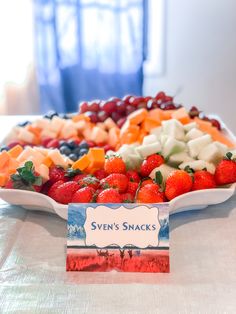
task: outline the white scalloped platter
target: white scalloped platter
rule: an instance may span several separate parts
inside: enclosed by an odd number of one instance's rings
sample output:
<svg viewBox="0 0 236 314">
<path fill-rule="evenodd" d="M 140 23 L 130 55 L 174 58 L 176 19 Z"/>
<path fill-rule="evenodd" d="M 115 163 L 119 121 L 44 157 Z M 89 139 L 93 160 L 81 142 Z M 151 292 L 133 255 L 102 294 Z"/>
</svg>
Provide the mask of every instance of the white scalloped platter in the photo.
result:
<svg viewBox="0 0 236 314">
<path fill-rule="evenodd" d="M 35 192 L 29 191 L 9 189 L 0 189 L 0 197 L 6 202 L 10 204 L 15 205 L 21 206 L 27 209 L 35 211 L 42 211 L 55 214 L 66 220 L 67 220 L 68 209 L 68 205 L 63 205 L 58 203 L 51 198 L 43 194 Z M 236 188 L 236 183 L 226 188 L 221 188 L 195 191 L 184 194 L 176 198 L 169 202 L 170 206 L 170 214 L 172 214 L 184 211 L 188 211 L 192 210 L 203 209 L 210 205 L 218 204 L 224 202 L 234 195 Z"/>
<path fill-rule="evenodd" d="M 195 191 L 184 194 L 176 198 L 169 202 L 170 206 L 170 214 L 178 213 L 178 212 L 195 210 L 202 209 L 206 208 L 207 206 L 222 203 L 229 199 L 235 194 L 236 188 L 236 182 L 228 187 L 204 190 Z M 42 211 L 55 214 L 64 219 L 67 220 L 68 209 L 68 205 L 63 205 L 58 203 L 49 197 L 43 194 L 35 192 L 21 190 L 9 189 L 0 189 L 0 198 L 6 202 L 13 205 L 17 205 L 25 208 L 29 210 L 38 211 Z M 218 116 L 210 116 L 220 120 L 221 124 L 223 127 L 223 133 L 232 140 L 236 143 L 236 139 L 234 135 L 227 127 Z"/>
</svg>

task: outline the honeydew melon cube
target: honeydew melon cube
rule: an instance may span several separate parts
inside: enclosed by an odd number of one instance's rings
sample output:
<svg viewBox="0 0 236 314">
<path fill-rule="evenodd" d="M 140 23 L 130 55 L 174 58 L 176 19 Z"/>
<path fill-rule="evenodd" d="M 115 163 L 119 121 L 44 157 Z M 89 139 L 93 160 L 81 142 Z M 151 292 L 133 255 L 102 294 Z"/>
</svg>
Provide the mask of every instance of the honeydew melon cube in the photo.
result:
<svg viewBox="0 0 236 314">
<path fill-rule="evenodd" d="M 183 142 L 177 140 L 173 138 L 169 137 L 166 141 L 163 147 L 162 152 L 163 156 L 166 158 L 167 158 L 171 155 L 184 151 L 186 148 L 186 144 Z"/>
<path fill-rule="evenodd" d="M 160 141 L 162 148 L 166 142 L 169 138 L 170 136 L 163 134 L 160 136 Z"/>
<path fill-rule="evenodd" d="M 125 160 L 127 169 L 130 170 L 134 170 L 139 168 L 142 162 L 142 158 L 136 154 L 130 154 L 128 160 Z"/>
<path fill-rule="evenodd" d="M 211 163 L 207 162 L 203 160 L 194 160 L 196 161 L 185 162 L 179 165 L 180 170 L 181 169 L 185 169 L 188 166 L 194 170 L 196 171 L 198 170 L 202 170 L 206 168 L 210 173 L 214 174 L 215 170 L 215 165 Z"/>
<path fill-rule="evenodd" d="M 176 168 L 174 168 L 168 165 L 164 164 L 156 168 L 151 172 L 149 176 L 153 179 L 155 179 L 156 173 L 158 171 L 160 171 L 162 175 L 163 179 L 163 182 L 165 182 L 167 178 L 172 172 L 176 170 Z"/>
<path fill-rule="evenodd" d="M 189 141 L 195 139 L 204 135 L 204 133 L 200 130 L 196 128 L 192 128 L 191 130 L 187 132 L 186 136 L 186 140 Z"/>
<path fill-rule="evenodd" d="M 44 181 L 44 182 L 48 180 L 49 180 L 49 169 L 46 165 L 42 164 L 38 166 L 37 169 L 36 169 L 40 176 L 42 176 L 42 177 Z"/>
<path fill-rule="evenodd" d="M 200 160 L 204 160 L 208 162 L 215 163 L 215 164 L 219 162 L 222 158 L 223 156 L 221 151 L 217 145 L 214 142 L 204 147 L 200 152 L 198 156 L 198 157 Z"/>
<path fill-rule="evenodd" d="M 156 136 L 158 140 L 159 138 L 160 140 L 160 137 L 162 133 L 163 128 L 161 127 L 162 126 L 158 127 L 151 129 L 150 134 L 152 134 Z"/>
<path fill-rule="evenodd" d="M 155 143 L 157 141 L 157 137 L 153 134 L 149 134 L 151 135 L 148 135 L 143 138 L 143 143 L 141 144 L 145 145 Z"/>
<path fill-rule="evenodd" d="M 206 146 L 212 142 L 212 139 L 210 135 L 206 134 L 198 138 L 191 140 L 187 143 L 187 145 L 190 155 L 192 158 L 196 158 L 202 149 Z"/>
<path fill-rule="evenodd" d="M 186 152 L 182 152 L 175 154 L 171 155 L 168 161 L 169 164 L 173 166 L 177 166 L 182 163 L 185 162 L 194 161 L 194 159 L 190 157 L 188 153 Z"/>
<path fill-rule="evenodd" d="M 157 140 L 157 142 L 150 144 L 146 145 L 142 145 L 136 148 L 136 151 L 143 159 L 153 154 L 157 153 L 161 151 L 161 145 Z"/>
<path fill-rule="evenodd" d="M 189 123 L 185 125 L 184 124 L 184 129 L 187 133 L 188 132 L 192 129 L 194 128 L 198 128 L 198 126 L 196 122 L 193 122 Z"/>
<path fill-rule="evenodd" d="M 225 156 L 228 150 L 228 149 L 227 145 L 224 144 L 217 141 L 213 142 L 215 143 L 221 152 L 222 156 Z"/>
<path fill-rule="evenodd" d="M 165 134 L 175 138 L 178 140 L 184 140 L 185 137 L 185 133 L 183 125 L 177 120 L 175 119 L 171 119 L 162 122 L 163 132 Z"/>
</svg>

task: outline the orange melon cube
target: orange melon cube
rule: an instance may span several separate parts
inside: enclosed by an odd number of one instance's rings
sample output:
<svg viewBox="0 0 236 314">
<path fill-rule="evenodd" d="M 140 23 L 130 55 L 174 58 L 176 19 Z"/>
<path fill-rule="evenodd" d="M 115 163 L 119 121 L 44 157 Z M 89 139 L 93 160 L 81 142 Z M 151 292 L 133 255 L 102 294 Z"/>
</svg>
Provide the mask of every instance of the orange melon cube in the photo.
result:
<svg viewBox="0 0 236 314">
<path fill-rule="evenodd" d="M 72 169 L 76 170 L 78 169 L 82 171 L 88 167 L 90 163 L 90 158 L 89 160 L 88 155 L 83 155 L 80 159 L 73 163 L 72 168 Z"/>
<path fill-rule="evenodd" d="M 152 129 L 161 125 L 160 121 L 155 120 L 150 117 L 148 117 L 142 122 L 141 127 L 144 131 L 149 133 L 151 130 Z"/>
<path fill-rule="evenodd" d="M 21 145 L 17 145 L 15 146 L 8 151 L 8 154 L 11 156 L 9 157 L 16 158 L 20 155 L 23 150 L 23 147 Z"/>
<path fill-rule="evenodd" d="M 103 148 L 90 148 L 88 153 L 88 157 L 90 161 L 90 166 L 93 168 L 102 168 L 104 166 L 105 160 L 105 152 Z"/>
<path fill-rule="evenodd" d="M 119 142 L 120 138 L 120 129 L 116 128 L 118 127 L 114 127 L 110 129 L 108 133 L 108 143 L 111 147 L 115 148 Z"/>
<path fill-rule="evenodd" d="M 182 124 L 187 124 L 191 122 L 191 120 L 188 113 L 184 107 L 182 107 L 174 111 L 171 115 L 172 118 L 175 119 L 179 120 Z"/>
<path fill-rule="evenodd" d="M 127 118 L 130 122 L 132 124 L 138 125 L 139 124 L 145 120 L 145 119 L 148 115 L 148 111 L 146 109 L 142 108 L 140 109 L 139 109 L 130 114 Z"/>
<path fill-rule="evenodd" d="M 48 156 L 43 160 L 42 164 L 43 164 L 48 167 L 48 168 L 52 166 L 53 162 L 51 158 Z"/>
<path fill-rule="evenodd" d="M 7 151 L 4 151 L 0 153 L 0 168 L 4 168 L 7 163 L 9 162 L 10 158 L 9 153 L 8 155 Z"/>
<path fill-rule="evenodd" d="M 20 166 L 20 162 L 15 159 L 10 159 L 8 166 L 8 172 L 9 174 L 13 174 L 17 171 L 15 170 Z"/>
<path fill-rule="evenodd" d="M 73 122 L 77 122 L 83 120 L 90 122 L 88 121 L 90 121 L 89 117 L 88 117 L 84 114 L 80 114 L 73 116 L 72 119 Z"/>
<path fill-rule="evenodd" d="M 6 174 L 2 173 L 0 173 L 0 187 L 6 186 L 4 185 L 6 184 L 8 180 L 8 176 Z"/>
</svg>

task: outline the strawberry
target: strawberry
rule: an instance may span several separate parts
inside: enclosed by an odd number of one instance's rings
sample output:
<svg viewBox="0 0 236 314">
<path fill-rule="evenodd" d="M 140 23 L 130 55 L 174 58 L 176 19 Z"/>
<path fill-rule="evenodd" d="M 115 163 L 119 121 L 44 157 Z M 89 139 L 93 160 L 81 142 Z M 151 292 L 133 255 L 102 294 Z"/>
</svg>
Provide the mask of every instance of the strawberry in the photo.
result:
<svg viewBox="0 0 236 314">
<path fill-rule="evenodd" d="M 172 200 L 174 198 L 182 194 L 189 192 L 192 188 L 193 183 L 192 178 L 190 174 L 183 170 L 175 170 L 167 177 L 165 190 L 165 194 L 168 200 Z"/>
<path fill-rule="evenodd" d="M 86 175 L 88 174 L 78 174 L 74 176 L 72 180 L 76 182 L 78 182 L 82 179 L 88 176 Z"/>
<path fill-rule="evenodd" d="M 140 182 L 140 177 L 137 171 L 132 170 L 128 170 L 126 173 L 126 175 L 129 181 L 136 182 L 140 183 L 138 182 Z"/>
<path fill-rule="evenodd" d="M 86 186 L 92 187 L 92 188 L 96 190 L 99 186 L 100 185 L 100 181 L 95 177 L 90 175 L 86 175 L 88 176 L 82 177 L 82 178 L 78 180 L 79 187 L 82 188 Z"/>
<path fill-rule="evenodd" d="M 64 183 L 64 180 L 60 180 L 56 182 L 49 188 L 47 195 L 53 199 L 57 198 L 57 188 Z"/>
<path fill-rule="evenodd" d="M 40 192 L 40 191 L 42 187 L 43 181 L 42 177 L 34 170 L 34 166 L 32 161 L 27 161 L 23 166 L 17 169 L 17 173 L 11 175 L 10 179 L 5 186 L 5 188 L 9 189 L 9 188 L 26 190 Z"/>
<path fill-rule="evenodd" d="M 117 156 L 111 156 L 107 158 L 106 158 L 105 162 L 104 169 L 105 170 L 107 174 L 118 173 L 124 174 L 126 171 L 126 166 L 124 162 L 121 157 Z"/>
<path fill-rule="evenodd" d="M 124 193 L 120 194 L 120 195 L 122 199 L 122 202 L 125 203 L 133 203 L 134 201 L 134 196 L 132 194 L 128 193 Z"/>
<path fill-rule="evenodd" d="M 94 175 L 97 179 L 101 180 L 104 179 L 108 175 L 104 169 L 98 169 L 100 170 L 96 170 L 94 173 Z"/>
<path fill-rule="evenodd" d="M 88 203 L 92 202 L 94 197 L 95 191 L 92 187 L 87 186 L 85 187 L 80 189 L 76 191 L 72 198 L 71 202 L 74 203 Z"/>
<path fill-rule="evenodd" d="M 235 159 L 232 159 L 232 153 L 227 153 L 225 158 L 217 165 L 215 173 L 215 180 L 217 184 L 217 185 L 221 185 L 230 184 L 236 182 L 236 163 Z"/>
<path fill-rule="evenodd" d="M 58 166 L 52 166 L 54 167 L 50 167 L 49 172 L 49 180 L 50 180 L 52 184 L 60 180 L 66 181 L 65 180 L 65 173 L 64 169 Z"/>
<path fill-rule="evenodd" d="M 122 198 L 118 191 L 116 189 L 110 188 L 99 193 L 97 199 L 97 203 L 120 203 L 122 202 Z"/>
<path fill-rule="evenodd" d="M 215 180 L 213 175 L 207 171 L 203 170 L 199 170 L 201 171 L 196 171 L 194 174 L 194 180 L 192 188 L 193 192 L 195 190 L 199 190 L 206 189 L 215 188 L 216 186 Z"/>
<path fill-rule="evenodd" d="M 141 186 L 142 187 L 148 184 L 153 184 L 154 183 L 152 179 L 150 177 L 146 177 L 148 178 L 144 178 L 142 181 Z"/>
<path fill-rule="evenodd" d="M 125 192 L 128 186 L 128 178 L 123 174 L 118 173 L 114 173 L 112 174 L 111 174 L 102 180 L 101 181 L 101 186 L 103 187 L 107 187 L 117 188 L 120 193 L 121 193 Z"/>
<path fill-rule="evenodd" d="M 160 191 L 160 188 L 158 184 L 152 183 L 153 184 L 148 184 L 143 187 L 140 188 L 137 195 L 137 203 L 157 203 L 164 202 L 165 200 L 164 193 Z"/>
<path fill-rule="evenodd" d="M 56 184 L 62 181 L 57 181 L 57 182 L 53 184 L 49 191 L 49 196 L 59 203 L 66 204 L 70 203 L 74 194 L 79 188 L 79 187 L 78 183 L 74 182 L 75 181 L 64 182 L 61 184 Z"/>
<path fill-rule="evenodd" d="M 139 186 L 139 183 L 137 182 L 133 182 L 132 181 L 128 182 L 127 194 L 128 193 L 129 193 L 134 196 L 135 196 L 137 190 Z"/>
<path fill-rule="evenodd" d="M 149 176 L 153 169 L 156 169 L 154 168 L 158 167 L 164 163 L 164 159 L 161 155 L 157 154 L 153 154 L 146 158 L 141 165 L 140 172 L 142 177 L 146 177 Z"/>
</svg>

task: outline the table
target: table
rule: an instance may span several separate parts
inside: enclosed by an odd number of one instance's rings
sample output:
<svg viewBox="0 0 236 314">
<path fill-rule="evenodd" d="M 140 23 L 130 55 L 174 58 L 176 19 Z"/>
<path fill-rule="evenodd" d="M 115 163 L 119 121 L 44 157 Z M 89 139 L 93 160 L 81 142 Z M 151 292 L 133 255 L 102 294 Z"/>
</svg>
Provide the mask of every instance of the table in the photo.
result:
<svg viewBox="0 0 236 314">
<path fill-rule="evenodd" d="M 0 203 L 0 313 L 100 313 L 230 313 L 236 313 L 236 195 L 223 204 L 211 206 L 200 211 L 180 213 L 170 217 L 171 232 L 170 237 L 171 274 L 165 274 L 80 273 L 65 273 L 66 222 L 56 216 L 45 213 L 28 211 L 19 207 Z M 5 118 L 0 118 L 2 124 Z M 9 120 L 3 123 L 9 124 Z"/>
</svg>

